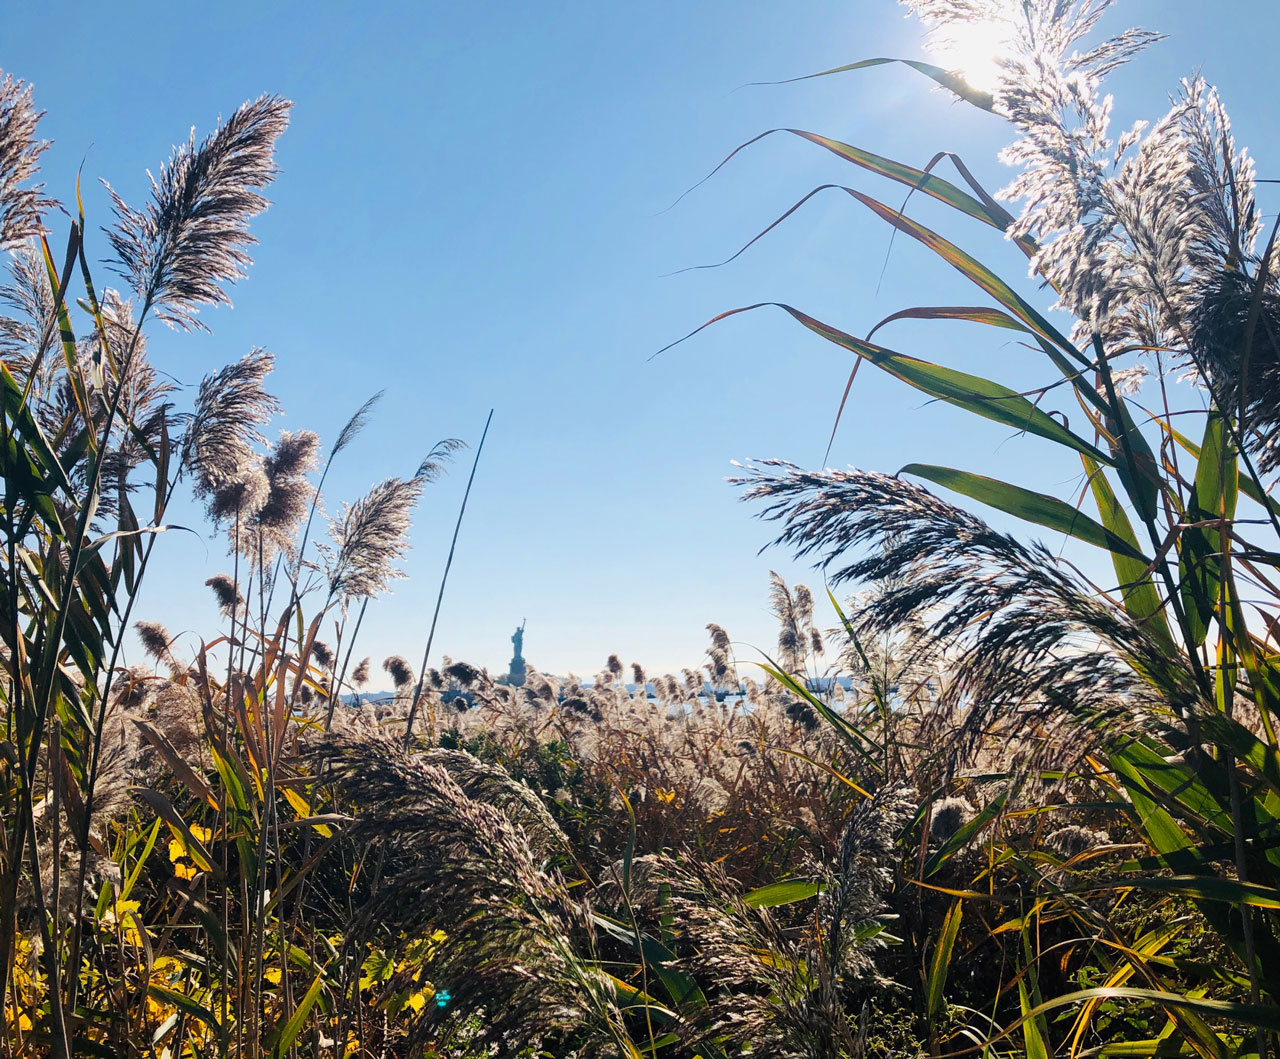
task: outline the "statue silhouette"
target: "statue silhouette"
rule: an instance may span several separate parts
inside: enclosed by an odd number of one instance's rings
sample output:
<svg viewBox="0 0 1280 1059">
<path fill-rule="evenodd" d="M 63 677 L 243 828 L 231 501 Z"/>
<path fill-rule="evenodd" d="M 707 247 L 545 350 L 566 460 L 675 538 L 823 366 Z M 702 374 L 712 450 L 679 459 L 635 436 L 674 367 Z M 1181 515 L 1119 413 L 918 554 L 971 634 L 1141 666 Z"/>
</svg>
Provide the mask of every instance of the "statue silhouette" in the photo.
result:
<svg viewBox="0 0 1280 1059">
<path fill-rule="evenodd" d="M 506 680 L 509 685 L 520 687 L 525 682 L 526 674 L 526 663 L 522 653 L 525 622 L 523 619 L 522 624 L 517 628 L 511 638 L 514 650 Z"/>
</svg>

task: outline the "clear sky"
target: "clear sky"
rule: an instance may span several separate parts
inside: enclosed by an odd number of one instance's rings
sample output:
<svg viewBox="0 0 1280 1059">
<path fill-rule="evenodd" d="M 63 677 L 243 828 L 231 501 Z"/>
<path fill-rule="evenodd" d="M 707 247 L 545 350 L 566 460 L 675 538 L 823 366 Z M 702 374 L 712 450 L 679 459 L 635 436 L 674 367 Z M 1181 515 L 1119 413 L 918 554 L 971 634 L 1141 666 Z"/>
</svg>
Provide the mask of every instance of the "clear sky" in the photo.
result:
<svg viewBox="0 0 1280 1059">
<path fill-rule="evenodd" d="M 890 0 L 429 3 L 0 4 L 0 68 L 34 83 L 48 139 L 44 177 L 51 193 L 70 200 L 78 164 L 141 205 L 147 178 L 194 123 L 200 136 L 247 98 L 273 91 L 297 102 L 249 279 L 233 290 L 235 309 L 205 313 L 212 337 L 152 332 L 152 359 L 184 385 L 260 344 L 278 356 L 275 387 L 288 413 L 277 426 L 318 430 L 327 443 L 367 395 L 386 389 L 375 420 L 335 468 L 326 491 L 331 509 L 389 474 L 408 475 L 437 438 L 477 439 L 490 406 L 496 412 L 465 523 L 436 642 L 440 651 L 503 671 L 513 626 L 527 618 L 526 657 L 544 671 L 594 672 L 611 651 L 654 670 L 699 663 L 710 620 L 744 643 L 770 645 L 766 571 L 803 576 L 781 553 L 755 554 L 769 534 L 724 482 L 732 459 L 775 456 L 819 464 L 850 361 L 776 312 L 737 317 L 649 363 L 650 354 L 721 310 L 766 299 L 787 301 L 856 333 L 907 304 L 975 303 L 980 293 L 899 239 L 885 269 L 888 230 L 845 196 L 818 199 L 730 266 L 672 276 L 673 270 L 724 258 L 813 187 L 832 179 L 899 201 L 902 195 L 795 139 L 771 137 L 669 211 L 665 208 L 737 144 L 774 125 L 815 130 L 918 165 L 942 148 L 960 152 L 992 188 L 1008 179 L 994 159 L 1008 132 L 998 120 L 954 103 L 911 71 L 893 66 L 781 87 L 737 88 L 747 82 L 788 77 L 875 55 L 920 57 L 921 30 Z M 1278 177 L 1273 62 L 1280 7 L 1271 0 L 1120 0 L 1105 24 L 1115 31 L 1139 23 L 1171 35 L 1114 80 L 1118 124 L 1162 114 L 1177 79 L 1199 68 L 1219 86 L 1263 177 Z M 869 368 L 861 372 L 830 462 L 891 471 L 912 460 L 949 464 L 1065 494 L 1079 468 L 1043 444 L 933 405 Z M 470 458 L 466 454 L 452 475 L 430 489 L 416 523 L 407 579 L 371 609 L 363 637 L 368 652 L 419 657 Z M 203 579 L 226 568 L 225 545 L 207 533 L 166 538 L 138 614 L 165 622 L 190 651 L 218 625 Z M 929 324 L 881 333 L 891 346 L 1019 385 L 1041 378 L 1027 352 L 973 326 Z M 1026 266 L 1010 247 L 921 203 L 916 211 L 1017 280 Z M 89 225 L 111 223 L 104 194 L 88 195 Z"/>
</svg>

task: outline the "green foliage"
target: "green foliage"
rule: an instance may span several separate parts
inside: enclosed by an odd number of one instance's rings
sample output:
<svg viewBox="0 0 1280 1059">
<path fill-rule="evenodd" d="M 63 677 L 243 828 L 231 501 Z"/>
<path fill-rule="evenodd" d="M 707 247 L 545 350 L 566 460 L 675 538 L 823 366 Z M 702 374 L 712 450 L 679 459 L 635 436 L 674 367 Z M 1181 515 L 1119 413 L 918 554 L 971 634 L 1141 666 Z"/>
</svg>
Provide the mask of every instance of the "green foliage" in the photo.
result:
<svg viewBox="0 0 1280 1059">
<path fill-rule="evenodd" d="M 1009 237 L 1082 324 L 1070 334 L 960 243 L 857 188 L 835 188 L 971 282 L 992 305 L 910 306 L 887 316 L 865 338 L 780 304 L 804 328 L 920 392 L 1080 460 L 1085 477 L 1072 497 L 956 468 L 911 462 L 906 473 L 1096 550 L 1116 575 L 1108 592 L 1059 574 L 1052 560 L 900 478 L 791 472 L 755 480 L 794 545 L 871 583 L 835 611 L 840 630 L 820 636 L 807 588 L 772 585 L 781 635 L 760 684 L 740 678 L 718 625 L 703 673 L 624 684 L 615 658 L 591 685 L 533 674 L 516 690 L 460 663 L 445 667 L 467 696 L 451 702 L 440 676 L 392 658 L 393 699 L 346 706 L 364 664 L 349 668 L 366 605 L 392 578 L 410 513 L 447 442 L 411 478 L 387 480 L 335 520 L 331 547 L 309 551 L 319 439 L 299 431 L 264 451 L 269 357 L 256 353 L 209 378 L 184 413 L 146 355 L 144 325 L 157 318 L 186 327 L 238 277 L 288 105 L 269 98 L 247 104 L 206 141 L 181 148 L 143 211 L 120 202 L 109 241 L 135 302 L 95 283 L 79 201 L 63 247 L 28 226 L 3 235 L 29 320 L 4 322 L 0 390 L 4 621 L 0 623 L 0 988 L 4 1056 L 595 1056 L 883 1056 L 1268 1055 L 1280 1042 L 1280 681 L 1277 513 L 1259 470 L 1275 469 L 1277 292 L 1274 248 L 1260 250 L 1250 176 L 1207 89 L 1193 85 L 1162 131 L 1130 146 L 1179 163 L 1094 172 L 1079 139 L 1062 145 L 1072 175 L 1108 191 L 1078 224 L 1117 268 L 1084 267 L 1040 204 L 1016 219 L 949 153 L 918 169 L 814 133 L 778 129 Z M 135 622 L 134 606 L 174 494 L 187 480 L 228 542 L 234 573 L 215 580 L 227 627 L 183 661 L 165 630 Z M 971 323 L 1024 337 L 1046 374 L 1034 393 L 871 342 L 879 329 L 904 320 Z M 1014 95 L 973 90 L 958 72 L 911 60 L 906 65 L 1018 128 L 1031 182 L 1055 163 Z M 1165 361 L 1153 411 L 1123 389 L 1124 356 L 1185 359 L 1208 387 L 1182 404 Z M 1082 413 L 1073 428 L 1041 406 L 1049 391 L 1070 395 Z M 1070 43 L 1076 8 L 1028 4 L 1056 26 Z M 130 630 L 140 631 L 155 667 L 124 665 Z M 337 436 L 318 481 L 370 411 L 367 403 Z M 1213 216 L 1196 212 L 1228 183 L 1235 198 Z M 959 171 L 959 185 L 932 172 L 945 159 Z M 1192 226 L 1195 243 L 1154 246 Z M 1106 73 L 1107 53 L 1073 59 Z M 947 3 L 910 5 L 945 21 Z M 1113 43 L 1125 58 L 1145 37 Z"/>
</svg>

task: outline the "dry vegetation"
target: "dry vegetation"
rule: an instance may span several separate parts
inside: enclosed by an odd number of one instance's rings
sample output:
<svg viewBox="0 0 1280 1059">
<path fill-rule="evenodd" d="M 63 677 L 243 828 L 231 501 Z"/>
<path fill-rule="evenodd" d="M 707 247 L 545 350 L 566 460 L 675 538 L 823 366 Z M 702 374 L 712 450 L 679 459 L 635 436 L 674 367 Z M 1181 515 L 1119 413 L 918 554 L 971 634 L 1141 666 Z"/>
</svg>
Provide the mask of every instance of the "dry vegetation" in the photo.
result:
<svg viewBox="0 0 1280 1059">
<path fill-rule="evenodd" d="M 327 473 L 375 409 L 366 402 L 326 447 L 310 430 L 269 436 L 271 355 L 254 350 L 183 395 L 148 360 L 148 323 L 190 330 L 243 274 L 289 104 L 266 96 L 175 151 L 140 210 L 119 199 L 107 238 L 123 291 L 95 286 L 83 214 L 56 215 L 34 182 L 42 149 L 30 87 L 0 81 L 0 245 L 10 258 L 1 333 L 4 619 L 0 626 L 0 1054 L 16 1056 L 574 1056 L 765 1057 L 1153 1055 L 1268 1056 L 1280 1041 L 1280 768 L 1276 566 L 1280 512 L 1257 473 L 1276 468 L 1280 313 L 1273 240 L 1263 241 L 1252 170 L 1211 87 L 1189 80 L 1163 120 L 1111 137 L 1102 79 L 1152 39 L 1138 30 L 1085 49 L 1104 2 L 915 0 L 907 5 L 943 36 L 979 19 L 1000 28 L 1009 52 L 991 93 L 929 63 L 914 68 L 1015 126 L 1013 216 L 959 167 L 960 184 L 807 132 L 799 135 L 855 166 L 1003 231 L 1078 324 L 1070 336 L 951 241 L 857 189 L 845 191 L 973 280 L 994 305 L 906 309 L 899 317 L 971 321 L 1015 331 L 1052 372 L 1034 395 L 876 346 L 784 305 L 801 324 L 924 393 L 1076 453 L 1087 481 L 1086 506 L 964 471 L 916 463 L 909 472 L 1107 553 L 1116 586 L 1092 586 L 1042 546 L 1023 543 L 901 476 L 752 464 L 738 483 L 787 548 L 820 564 L 832 595 L 772 580 L 777 649 L 757 667 L 713 624 L 702 670 L 655 677 L 614 657 L 590 680 L 529 674 L 514 688 L 463 662 L 385 660 L 392 696 L 363 695 L 379 678 L 357 645 L 364 611 L 397 578 L 413 510 L 461 443 L 448 439 L 326 520 L 320 498 Z M 134 607 L 173 495 L 192 488 L 227 547 L 228 571 L 209 580 L 224 620 L 191 657 Z M 150 661 L 125 665 L 126 634 L 137 634 Z M 1046 410 L 1068 400 L 1080 434 Z"/>
</svg>

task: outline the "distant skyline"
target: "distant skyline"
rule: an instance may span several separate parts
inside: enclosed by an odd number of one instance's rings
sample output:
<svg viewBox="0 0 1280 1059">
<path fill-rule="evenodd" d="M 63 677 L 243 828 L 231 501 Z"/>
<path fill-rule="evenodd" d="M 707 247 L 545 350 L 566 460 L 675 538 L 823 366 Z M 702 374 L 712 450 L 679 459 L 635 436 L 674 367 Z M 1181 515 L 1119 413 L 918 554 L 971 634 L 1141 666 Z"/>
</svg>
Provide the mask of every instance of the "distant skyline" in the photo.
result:
<svg viewBox="0 0 1280 1059">
<path fill-rule="evenodd" d="M 248 278 L 230 292 L 236 308 L 202 313 L 212 336 L 150 331 L 153 361 L 183 386 L 260 345 L 276 354 L 275 390 L 287 412 L 272 429 L 316 429 L 327 444 L 365 397 L 387 390 L 370 427 L 335 466 L 325 489 L 330 512 L 388 475 L 410 473 L 436 440 L 456 436 L 475 444 L 490 407 L 496 412 L 467 513 L 433 651 L 505 673 L 513 629 L 527 618 L 525 658 L 545 672 L 594 674 L 612 652 L 653 672 L 701 664 L 707 621 L 725 626 L 746 661 L 774 642 L 766 603 L 770 568 L 820 589 L 820 578 L 779 551 L 756 552 L 772 535 L 724 482 L 734 458 L 777 457 L 818 465 L 851 363 L 778 312 L 763 310 L 731 319 L 649 362 L 651 354 L 726 308 L 782 300 L 857 334 L 908 304 L 978 303 L 982 295 L 918 247 L 890 242 L 888 228 L 843 196 L 820 196 L 726 267 L 671 274 L 729 256 L 819 183 L 850 183 L 897 205 L 902 194 L 790 136 L 767 137 L 669 210 L 670 205 L 740 143 L 773 126 L 807 128 L 919 166 L 940 150 L 956 150 L 992 190 L 1011 176 L 995 159 L 1009 131 L 898 66 L 774 87 L 738 88 L 878 55 L 922 57 L 922 30 L 891 0 L 803 4 L 724 0 L 617 7 L 578 1 L 558 4 L 340 4 L 98 5 L 7 5 L 0 68 L 33 83 L 49 140 L 42 176 L 51 195 L 72 202 L 76 172 L 83 161 L 91 254 L 104 257 L 111 209 L 98 177 L 139 205 L 154 171 L 193 124 L 201 136 L 244 100 L 271 91 L 296 101 Z M 1257 88 L 1270 73 L 1280 5 L 1255 0 L 1217 6 L 1119 0 L 1103 24 L 1112 33 L 1137 23 L 1170 35 L 1113 79 L 1117 126 L 1162 116 L 1179 78 L 1200 69 L 1220 90 L 1262 178 L 1279 178 L 1273 94 Z M 1080 469 L 1048 446 L 936 406 L 868 367 L 860 372 L 829 462 L 892 472 L 914 460 L 960 466 L 1066 496 Z M 424 495 L 404 580 L 368 610 L 358 654 L 420 657 L 471 451 Z M 187 655 L 220 628 L 204 579 L 227 568 L 226 549 L 186 501 L 170 518 L 200 531 L 165 538 L 136 614 L 165 623 Z M 1022 385 L 1040 377 L 1021 349 L 973 326 L 905 323 L 880 334 L 892 347 Z M 1046 305 L 1012 247 L 914 199 L 911 207 Z M 835 624 L 818 591 L 820 625 Z"/>
</svg>

